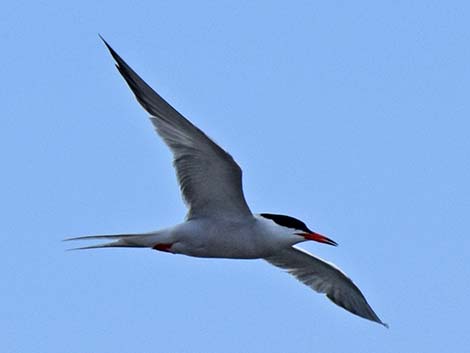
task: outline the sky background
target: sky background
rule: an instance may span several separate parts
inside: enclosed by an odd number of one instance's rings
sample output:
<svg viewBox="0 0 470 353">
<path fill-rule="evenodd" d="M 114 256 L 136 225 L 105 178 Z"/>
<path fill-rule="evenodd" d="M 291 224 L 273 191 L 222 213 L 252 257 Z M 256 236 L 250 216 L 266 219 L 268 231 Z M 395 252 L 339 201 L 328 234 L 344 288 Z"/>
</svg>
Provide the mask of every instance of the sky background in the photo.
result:
<svg viewBox="0 0 470 353">
<path fill-rule="evenodd" d="M 163 352 L 464 352 L 470 345 L 469 329 L 470 231 L 470 4 L 466 1 L 298 1 L 290 2 L 254 1 L 134 1 L 17 1 L 3 2 L 0 9 L 0 38 L 1 48 L 0 129 L 2 253 L 0 257 L 0 351 L 10 353 Z M 312 243 L 301 246 L 338 265 L 355 281 L 389 329 L 350 314 L 261 260 L 236 261 L 192 258 L 141 249 L 108 249 L 83 252 L 65 252 L 72 244 L 60 242 L 63 238 L 89 234 L 151 231 L 180 222 L 186 211 L 177 187 L 169 153 L 113 65 L 113 61 L 98 37 L 100 32 L 127 62 L 175 107 L 229 151 L 243 168 L 245 196 L 253 211 L 288 214 L 304 220 L 310 227 L 340 243 L 337 248 Z"/>
</svg>

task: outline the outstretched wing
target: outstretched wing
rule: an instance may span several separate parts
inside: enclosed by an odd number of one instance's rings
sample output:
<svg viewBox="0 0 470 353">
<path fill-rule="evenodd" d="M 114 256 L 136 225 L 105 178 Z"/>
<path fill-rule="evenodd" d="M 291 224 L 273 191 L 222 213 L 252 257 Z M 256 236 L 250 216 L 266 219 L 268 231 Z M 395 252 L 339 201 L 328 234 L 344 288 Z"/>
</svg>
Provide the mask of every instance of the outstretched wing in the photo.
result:
<svg viewBox="0 0 470 353">
<path fill-rule="evenodd" d="M 374 321 L 388 327 L 386 324 L 381 321 L 367 302 L 364 296 L 356 285 L 338 268 L 334 265 L 314 256 L 307 252 L 296 247 L 292 247 L 289 249 L 284 250 L 277 255 L 264 259 L 273 265 L 285 270 L 307 286 L 320 293 L 324 293 L 331 301 L 352 313 L 366 319 Z"/>
<path fill-rule="evenodd" d="M 222 214 L 237 217 L 252 216 L 243 194 L 242 185 L 242 171 L 232 157 L 215 143 L 204 133 L 179 113 L 137 75 L 127 64 L 109 45 L 105 40 L 101 37 L 116 62 L 117 68 L 133 92 L 141 106 L 150 114 L 150 118 L 158 133 L 171 150 L 174 158 L 174 164 L 178 180 L 183 197 L 189 209 L 187 219 L 203 216 Z"/>
</svg>

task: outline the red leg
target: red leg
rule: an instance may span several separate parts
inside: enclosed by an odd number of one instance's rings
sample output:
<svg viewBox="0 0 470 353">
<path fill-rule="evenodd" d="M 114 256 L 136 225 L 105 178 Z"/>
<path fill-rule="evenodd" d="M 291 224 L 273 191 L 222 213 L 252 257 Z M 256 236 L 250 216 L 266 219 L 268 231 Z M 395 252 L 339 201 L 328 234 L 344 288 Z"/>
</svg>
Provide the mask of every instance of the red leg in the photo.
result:
<svg viewBox="0 0 470 353">
<path fill-rule="evenodd" d="M 153 246 L 153 249 L 166 252 L 171 252 L 171 248 L 173 244 L 174 243 L 161 243 Z"/>
</svg>

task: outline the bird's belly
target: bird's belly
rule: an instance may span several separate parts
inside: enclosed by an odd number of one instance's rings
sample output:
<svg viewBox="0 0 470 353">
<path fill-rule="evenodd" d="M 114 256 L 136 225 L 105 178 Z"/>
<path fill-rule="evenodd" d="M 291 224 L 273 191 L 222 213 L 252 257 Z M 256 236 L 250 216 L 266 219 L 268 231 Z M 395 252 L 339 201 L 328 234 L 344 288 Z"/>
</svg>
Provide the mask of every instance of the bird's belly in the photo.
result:
<svg viewBox="0 0 470 353">
<path fill-rule="evenodd" d="M 245 237 L 240 237 L 234 238 L 221 235 L 216 236 L 202 237 L 199 240 L 196 235 L 187 241 L 174 243 L 171 249 L 172 252 L 195 257 L 216 258 L 254 259 L 267 257 L 273 255 L 276 250 L 262 243 L 258 242 L 254 239 L 245 239 Z"/>
<path fill-rule="evenodd" d="M 175 241 L 172 245 L 170 251 L 174 253 L 182 254 L 195 257 L 224 258 L 252 259 L 268 257 L 274 255 L 284 244 L 274 240 L 271 234 L 264 229 L 259 227 L 258 223 L 250 219 L 248 220 L 206 219 L 188 221 L 176 227 L 173 231 Z"/>
</svg>

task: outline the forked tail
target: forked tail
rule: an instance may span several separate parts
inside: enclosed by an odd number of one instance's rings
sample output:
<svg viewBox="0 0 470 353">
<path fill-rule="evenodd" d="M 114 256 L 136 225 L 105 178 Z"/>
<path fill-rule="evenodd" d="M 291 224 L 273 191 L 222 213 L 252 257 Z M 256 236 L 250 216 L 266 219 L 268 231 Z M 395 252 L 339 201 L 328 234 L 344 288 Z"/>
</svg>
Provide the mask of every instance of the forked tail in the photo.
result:
<svg viewBox="0 0 470 353">
<path fill-rule="evenodd" d="M 105 239 L 115 240 L 114 241 L 87 246 L 74 248 L 67 250 L 80 250 L 101 248 L 112 247 L 152 247 L 158 240 L 160 234 L 156 233 L 140 233 L 138 234 L 127 234 L 105 235 L 101 235 L 83 236 L 64 239 L 64 241 L 86 240 Z"/>
</svg>

